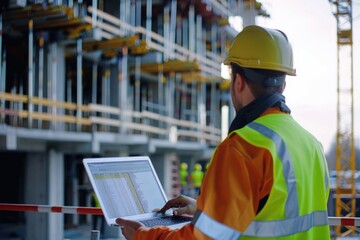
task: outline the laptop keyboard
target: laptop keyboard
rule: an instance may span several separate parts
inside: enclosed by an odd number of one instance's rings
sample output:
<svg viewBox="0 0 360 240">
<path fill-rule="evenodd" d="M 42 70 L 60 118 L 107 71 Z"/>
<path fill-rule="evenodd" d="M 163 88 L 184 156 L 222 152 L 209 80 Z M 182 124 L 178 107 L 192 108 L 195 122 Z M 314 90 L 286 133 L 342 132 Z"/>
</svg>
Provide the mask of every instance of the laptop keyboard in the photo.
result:
<svg viewBox="0 0 360 240">
<path fill-rule="evenodd" d="M 148 227 L 159 226 L 167 226 L 171 225 L 185 222 L 193 220 L 192 219 L 192 217 L 182 216 L 161 216 L 163 217 L 159 217 L 143 220 L 139 222 L 143 223 L 143 224 Z"/>
</svg>

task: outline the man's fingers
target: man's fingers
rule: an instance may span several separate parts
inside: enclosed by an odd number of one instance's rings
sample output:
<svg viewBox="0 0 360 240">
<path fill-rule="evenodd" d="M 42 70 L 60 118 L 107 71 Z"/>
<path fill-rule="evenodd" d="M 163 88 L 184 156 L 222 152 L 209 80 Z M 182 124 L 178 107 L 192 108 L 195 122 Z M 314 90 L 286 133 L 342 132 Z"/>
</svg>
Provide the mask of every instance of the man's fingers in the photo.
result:
<svg viewBox="0 0 360 240">
<path fill-rule="evenodd" d="M 117 218 L 116 221 L 116 222 L 120 227 L 125 225 L 127 221 L 121 218 Z"/>
<path fill-rule="evenodd" d="M 117 217 L 116 222 L 119 226 L 123 228 L 125 227 L 138 228 L 140 224 L 137 222 L 132 221 L 123 219 L 122 218 L 118 218 Z"/>
<path fill-rule="evenodd" d="M 175 210 L 174 210 L 173 214 L 174 212 L 174 216 L 175 214 L 176 216 L 189 213 L 189 208 L 188 206 L 184 206 L 186 207 L 179 208 Z"/>
<path fill-rule="evenodd" d="M 160 213 L 161 212 L 165 213 L 168 209 L 175 207 L 178 207 L 179 206 L 177 198 L 175 198 L 170 200 L 160 209 Z"/>
</svg>

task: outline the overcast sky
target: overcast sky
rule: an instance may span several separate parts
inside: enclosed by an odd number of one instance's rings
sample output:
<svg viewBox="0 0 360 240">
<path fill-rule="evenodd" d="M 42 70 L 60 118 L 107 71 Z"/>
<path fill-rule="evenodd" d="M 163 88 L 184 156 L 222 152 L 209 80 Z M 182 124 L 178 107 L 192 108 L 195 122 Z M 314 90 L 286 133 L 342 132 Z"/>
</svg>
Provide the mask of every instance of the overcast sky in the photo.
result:
<svg viewBox="0 0 360 240">
<path fill-rule="evenodd" d="M 326 153 L 335 139 L 336 129 L 336 111 L 337 95 L 336 91 L 337 83 L 337 57 L 336 20 L 332 12 L 331 4 L 326 0 L 262 0 L 263 5 L 271 17 L 268 19 L 258 17 L 257 24 L 268 27 L 280 29 L 286 33 L 293 47 L 294 55 L 294 63 L 297 73 L 297 77 L 287 77 L 287 86 L 284 93 L 287 103 L 291 109 L 293 117 L 318 138 L 323 143 Z M 360 49 L 359 45 L 360 41 L 360 0 L 353 0 L 353 33 L 354 43 L 353 47 L 354 63 L 354 77 L 355 133 L 356 137 L 360 137 L 359 131 L 360 127 L 359 115 L 360 111 L 360 69 L 359 65 Z M 360 146 L 357 142 L 356 146 Z"/>
</svg>

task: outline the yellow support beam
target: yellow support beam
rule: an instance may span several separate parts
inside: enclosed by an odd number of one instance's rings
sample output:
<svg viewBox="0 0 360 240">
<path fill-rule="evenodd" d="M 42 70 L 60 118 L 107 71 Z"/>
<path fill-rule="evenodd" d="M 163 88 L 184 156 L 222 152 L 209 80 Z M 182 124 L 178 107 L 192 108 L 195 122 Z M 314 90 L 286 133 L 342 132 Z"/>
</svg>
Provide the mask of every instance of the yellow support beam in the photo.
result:
<svg viewBox="0 0 360 240">
<path fill-rule="evenodd" d="M 62 5 L 58 6 L 49 5 L 45 8 L 40 4 L 35 4 L 33 5 L 18 9 L 10 9 L 5 12 L 4 13 L 4 21 L 9 22 L 15 22 L 26 21 L 30 18 L 42 20 L 48 18 L 65 18 L 69 19 L 74 18 L 74 13 L 73 8 L 70 8 Z"/>
<path fill-rule="evenodd" d="M 41 31 L 53 30 L 57 31 L 61 30 L 68 35 L 69 38 L 75 38 L 80 37 L 83 32 L 91 30 L 92 26 L 88 23 L 82 18 L 74 18 L 74 9 L 62 5 L 56 6 L 50 4 L 44 8 L 41 4 L 33 4 L 33 5 L 18 9 L 11 9 L 4 12 L 4 23 L 12 26 L 15 30 L 23 31 L 28 29 L 28 23 L 30 18 L 33 23 L 33 28 L 36 32 L 36 30 L 43 30 Z"/>
<path fill-rule="evenodd" d="M 132 47 L 136 45 L 136 41 L 138 40 L 138 35 L 134 35 L 130 36 L 113 38 L 108 40 L 96 41 L 98 40 L 84 42 L 83 45 L 83 50 L 88 52 L 92 51 L 101 50 L 105 51 L 108 50 L 114 50 L 125 47 Z"/>
<path fill-rule="evenodd" d="M 146 40 L 141 40 L 140 44 L 136 45 L 137 46 L 130 47 L 129 52 L 129 54 L 134 55 L 142 55 L 147 53 L 149 49 L 146 43 Z"/>
<path fill-rule="evenodd" d="M 198 82 L 203 83 L 213 83 L 211 82 L 219 83 L 223 81 L 224 80 L 220 77 L 210 77 L 200 73 L 201 72 L 190 72 L 186 73 L 182 73 L 181 76 L 182 81 L 186 83 Z"/>
<path fill-rule="evenodd" d="M 165 74 L 167 74 L 171 72 L 193 72 L 200 71 L 200 67 L 198 63 L 195 61 L 187 61 L 173 60 L 169 60 L 169 61 L 162 63 L 157 63 L 143 64 L 141 67 L 141 71 L 147 72 L 150 73 L 157 73 L 162 72 Z"/>
</svg>

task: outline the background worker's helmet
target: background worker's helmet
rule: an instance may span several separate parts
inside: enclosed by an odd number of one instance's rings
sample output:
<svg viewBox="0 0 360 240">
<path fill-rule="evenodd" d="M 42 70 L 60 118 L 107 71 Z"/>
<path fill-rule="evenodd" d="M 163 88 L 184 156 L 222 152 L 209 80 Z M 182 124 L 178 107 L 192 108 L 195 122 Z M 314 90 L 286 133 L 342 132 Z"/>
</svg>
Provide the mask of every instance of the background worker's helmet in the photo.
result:
<svg viewBox="0 0 360 240">
<path fill-rule="evenodd" d="M 201 171 L 202 169 L 202 168 L 201 164 L 197 163 L 194 165 L 194 170 L 196 170 Z"/>
<path fill-rule="evenodd" d="M 180 164 L 180 170 L 187 170 L 188 169 L 188 165 L 184 162 Z"/>
<path fill-rule="evenodd" d="M 289 75 L 296 76 L 296 71 L 293 67 L 293 56 L 291 44 L 289 42 L 286 35 L 282 32 L 278 30 L 265 28 L 259 26 L 253 25 L 246 27 L 237 35 L 229 49 L 228 54 L 224 62 L 225 65 L 229 65 L 233 63 L 245 68 L 251 68 L 273 70 L 283 72 Z"/>
</svg>

